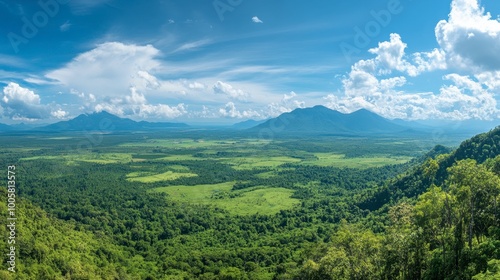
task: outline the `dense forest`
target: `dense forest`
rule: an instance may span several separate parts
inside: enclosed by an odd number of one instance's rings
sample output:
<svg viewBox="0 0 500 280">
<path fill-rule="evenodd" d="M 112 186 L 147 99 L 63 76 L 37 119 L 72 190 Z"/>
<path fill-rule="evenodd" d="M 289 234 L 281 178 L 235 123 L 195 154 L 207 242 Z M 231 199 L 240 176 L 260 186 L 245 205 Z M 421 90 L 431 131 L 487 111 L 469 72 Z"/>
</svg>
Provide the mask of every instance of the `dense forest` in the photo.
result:
<svg viewBox="0 0 500 280">
<path fill-rule="evenodd" d="M 455 151 L 439 145 L 426 154 L 405 163 L 374 166 L 363 168 L 334 166 L 327 164 L 311 164 L 323 153 L 337 149 L 344 152 L 346 160 L 384 149 L 393 150 L 394 146 L 360 148 L 352 143 L 363 143 L 342 139 L 330 145 L 322 144 L 322 140 L 290 140 L 267 144 L 259 149 L 268 159 L 288 155 L 278 164 L 260 162 L 249 168 L 246 159 L 256 156 L 253 148 L 237 149 L 232 142 L 225 148 L 210 149 L 205 147 L 172 148 L 155 144 L 148 146 L 148 155 L 138 155 L 130 161 L 74 160 L 69 149 L 48 145 L 38 149 L 9 152 L 3 150 L 0 156 L 3 166 L 15 164 L 17 171 L 17 236 L 18 259 L 15 274 L 6 270 L 8 247 L 8 228 L 0 226 L 0 247 L 3 265 L 0 279 L 500 279 L 500 235 L 498 203 L 500 195 L 500 128 L 464 141 Z M 229 190 L 216 192 L 211 199 L 224 202 L 243 197 L 248 193 L 268 188 L 291 190 L 295 206 L 272 213 L 237 214 L 215 204 L 187 203 L 157 189 L 168 187 L 195 187 L 204 184 L 230 184 Z M 105 138 L 101 147 L 91 148 L 89 153 L 135 151 L 133 146 L 120 146 L 120 138 Z M 175 174 L 175 170 L 196 175 L 172 177 L 168 180 L 133 181 L 130 174 Z M 2 220 L 7 220 L 7 189 L 1 188 L 0 213 Z M 406 156 L 402 148 L 395 156 Z M 240 160 L 236 166 L 227 158 Z M 157 160 L 170 155 L 169 161 Z"/>
</svg>

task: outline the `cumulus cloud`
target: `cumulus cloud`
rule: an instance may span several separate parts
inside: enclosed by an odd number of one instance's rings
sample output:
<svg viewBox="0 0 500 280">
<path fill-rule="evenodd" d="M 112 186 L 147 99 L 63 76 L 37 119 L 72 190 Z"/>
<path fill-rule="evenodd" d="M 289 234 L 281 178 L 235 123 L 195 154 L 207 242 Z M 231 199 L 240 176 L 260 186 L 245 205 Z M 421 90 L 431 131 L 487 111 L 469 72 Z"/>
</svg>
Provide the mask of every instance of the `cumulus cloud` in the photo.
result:
<svg viewBox="0 0 500 280">
<path fill-rule="evenodd" d="M 63 67 L 45 74 L 47 78 L 69 88 L 69 93 L 79 97 L 82 103 L 81 110 L 91 110 L 100 111 L 105 110 L 121 116 L 134 116 L 148 118 L 175 118 L 186 114 L 186 108 L 184 104 L 179 104 L 175 106 L 171 106 L 164 104 L 149 104 L 145 94 L 149 91 L 166 92 L 174 90 L 180 93 L 185 93 L 185 89 L 191 88 L 196 89 L 202 88 L 202 84 L 195 82 L 191 83 L 187 81 L 167 82 L 159 80 L 154 73 L 161 69 L 161 63 L 157 58 L 160 54 L 159 50 L 150 45 L 142 46 L 131 44 L 125 44 L 117 42 L 99 44 L 96 48 L 79 55 Z"/>
<path fill-rule="evenodd" d="M 57 119 L 67 119 L 69 115 L 69 113 L 61 109 L 57 109 L 56 111 L 52 111 L 51 114 L 51 116 Z"/>
<path fill-rule="evenodd" d="M 500 70 L 500 23 L 498 19 L 493 19 L 490 13 L 485 12 L 484 8 L 481 8 L 477 0 L 454 0 L 451 5 L 451 11 L 449 15 L 449 19 L 440 21 L 435 28 L 435 32 L 437 40 L 442 49 L 447 53 L 448 63 L 453 66 L 465 69 L 475 69 L 476 71 L 493 70 L 497 71 Z"/>
<path fill-rule="evenodd" d="M 241 100 L 246 100 L 248 97 L 248 93 L 247 93 L 240 89 L 237 89 L 230 85 L 221 81 L 219 81 L 214 84 L 213 89 L 213 90 L 215 94 L 223 94 L 228 96 L 234 99 Z"/>
<path fill-rule="evenodd" d="M 175 106 L 171 106 L 166 104 L 149 104 L 144 94 L 140 93 L 135 87 L 130 87 L 130 94 L 122 98 L 117 97 L 113 98 L 109 98 L 103 102 L 99 103 L 94 106 L 94 110 L 98 112 L 103 111 L 107 111 L 114 114 L 122 116 L 129 116 L 145 118 L 163 119 L 161 118 L 173 119 L 185 115 L 187 112 L 186 106 L 182 103 Z"/>
<path fill-rule="evenodd" d="M 298 108 L 305 108 L 305 102 L 298 99 L 298 95 L 294 92 L 290 92 L 289 94 L 284 94 L 279 101 L 270 103 L 266 107 L 257 109 L 251 107 L 251 104 L 245 103 L 237 104 L 231 101 L 226 103 L 224 106 L 219 108 L 216 113 L 207 106 L 203 106 L 203 112 L 194 115 L 213 118 L 214 117 L 234 118 L 243 119 L 263 119 L 275 117 Z"/>
<path fill-rule="evenodd" d="M 476 79 L 483 84 L 490 90 L 494 92 L 500 92 L 500 71 L 492 71 L 490 72 L 483 72 L 475 75 Z"/>
<path fill-rule="evenodd" d="M 261 21 L 257 16 L 253 16 L 255 17 L 252 17 L 252 21 L 255 23 L 263 23 L 262 19 Z"/>
<path fill-rule="evenodd" d="M 284 94 L 282 98 L 279 102 L 274 102 L 268 105 L 267 109 L 263 116 L 268 117 L 275 117 L 280 115 L 281 114 L 286 113 L 298 108 L 304 108 L 305 106 L 305 102 L 303 101 L 297 100 L 297 94 L 293 91 L 288 94 Z"/>
<path fill-rule="evenodd" d="M 111 96 L 121 95 L 128 90 L 128 87 L 134 86 L 142 90 L 158 86 L 158 80 L 151 74 L 160 67 L 160 62 L 155 58 L 161 53 L 157 49 L 150 45 L 143 46 L 133 45 L 128 45 L 116 42 L 112 42 L 99 45 L 95 48 L 79 55 L 63 67 L 59 69 L 47 73 L 46 77 L 58 82 L 64 86 L 70 87 L 81 92 L 88 92 L 98 96 Z"/>
<path fill-rule="evenodd" d="M 228 102 L 224 107 L 219 109 L 219 116 L 223 117 L 236 118 L 252 118 L 257 117 L 257 118 L 261 116 L 261 114 L 253 110 L 243 110 L 241 111 L 237 109 L 235 104 L 232 102 Z"/>
<path fill-rule="evenodd" d="M 368 50 L 375 57 L 354 63 L 349 73 L 342 78 L 343 91 L 338 94 L 331 94 L 325 97 L 326 106 L 344 112 L 351 112 L 361 108 L 365 108 L 390 118 L 417 119 L 452 119 L 457 120 L 472 119 L 492 119 L 500 117 L 497 100 L 500 88 L 500 22 L 494 19 L 480 7 L 477 0 L 452 0 L 450 19 L 441 21 L 435 27 L 436 37 L 440 47 L 429 52 L 405 53 L 407 46 L 398 34 L 391 34 L 389 41 L 379 43 L 378 47 Z M 443 76 L 443 84 L 437 88 L 436 92 L 416 93 L 406 92 L 404 86 L 413 83 L 410 79 L 424 73 L 439 70 L 458 70 L 465 74 L 448 73 Z"/>
<path fill-rule="evenodd" d="M 43 118 L 47 116 L 47 110 L 46 106 L 41 105 L 41 99 L 39 95 L 28 89 L 20 86 L 19 84 L 11 82 L 3 88 L 3 95 L 0 102 L 3 108 L 3 115 L 11 118 L 15 120 L 32 121 Z"/>
<path fill-rule="evenodd" d="M 160 87 L 160 83 L 157 78 L 149 73 L 149 72 L 141 70 L 137 72 L 136 76 L 133 77 L 133 82 L 134 86 L 143 89 L 156 89 Z"/>
<path fill-rule="evenodd" d="M 415 119 L 444 119 L 463 120 L 472 118 L 488 120 L 500 117 L 494 93 L 491 92 L 480 83 L 469 76 L 463 76 L 456 74 L 449 74 L 444 76 L 445 82 L 450 82 L 450 84 L 441 86 L 438 94 L 430 93 L 408 93 L 399 91 L 394 88 L 403 83 L 399 78 L 393 78 L 374 82 L 371 86 L 371 94 L 359 94 L 348 96 L 346 95 L 340 96 L 332 94 L 326 97 L 326 106 L 332 109 L 348 113 L 363 108 L 368 109 L 381 115 L 390 118 Z M 382 85 L 386 82 L 387 86 Z"/>
<path fill-rule="evenodd" d="M 3 90 L 4 95 L 2 101 L 6 104 L 10 104 L 21 103 L 33 105 L 40 105 L 40 96 L 36 94 L 32 91 L 28 89 L 22 87 L 18 84 L 10 82 Z"/>
<path fill-rule="evenodd" d="M 390 35 L 390 41 L 383 42 L 379 43 L 378 47 L 370 49 L 369 52 L 376 55 L 374 62 L 379 69 L 380 74 L 390 74 L 392 70 L 395 70 L 408 73 L 411 76 L 416 76 L 418 72 L 416 67 L 404 59 L 405 51 L 407 44 L 402 41 L 400 35 L 394 33 Z"/>
<path fill-rule="evenodd" d="M 447 68 L 446 55 L 444 51 L 440 49 L 435 49 L 430 52 L 418 52 L 408 55 L 405 51 L 407 47 L 407 44 L 403 42 L 401 36 L 396 33 L 391 33 L 389 41 L 380 42 L 376 48 L 369 49 L 369 52 L 377 56 L 372 59 L 356 63 L 354 67 L 364 71 L 376 73 L 378 75 L 390 75 L 395 71 L 409 75 L 411 77 L 417 76 L 425 72 L 437 70 L 443 70 Z"/>
</svg>

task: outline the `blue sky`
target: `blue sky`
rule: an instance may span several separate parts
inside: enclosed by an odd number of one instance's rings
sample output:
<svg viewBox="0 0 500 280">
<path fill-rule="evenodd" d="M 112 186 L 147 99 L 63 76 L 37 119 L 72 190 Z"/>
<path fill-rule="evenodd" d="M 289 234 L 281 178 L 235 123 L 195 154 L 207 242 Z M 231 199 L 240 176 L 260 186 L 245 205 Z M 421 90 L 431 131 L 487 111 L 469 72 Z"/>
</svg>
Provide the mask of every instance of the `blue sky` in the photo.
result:
<svg viewBox="0 0 500 280">
<path fill-rule="evenodd" d="M 320 104 L 345 113 L 365 107 L 385 117 L 415 120 L 430 119 L 500 119 L 500 2 L 493 0 L 455 0 L 451 1 L 373 0 L 304 1 L 292 0 L 184 0 L 180 1 L 56 0 L 20 1 L 0 0 L 0 123 L 51 122 L 71 118 L 83 113 L 105 110 L 123 117 L 151 120 L 169 120 L 191 122 L 235 122 L 247 119 L 265 119 L 302 107 L 309 107 Z"/>
</svg>

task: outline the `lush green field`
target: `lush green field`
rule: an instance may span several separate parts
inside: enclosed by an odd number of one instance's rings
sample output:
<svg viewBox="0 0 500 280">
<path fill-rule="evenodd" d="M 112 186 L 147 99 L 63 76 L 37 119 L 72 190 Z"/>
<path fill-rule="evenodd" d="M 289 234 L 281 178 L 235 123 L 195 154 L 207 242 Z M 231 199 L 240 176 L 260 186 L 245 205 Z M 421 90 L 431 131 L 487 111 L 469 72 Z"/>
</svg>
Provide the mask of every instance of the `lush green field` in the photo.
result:
<svg viewBox="0 0 500 280">
<path fill-rule="evenodd" d="M 288 189 L 280 188 L 256 187 L 249 189 L 231 192 L 234 181 L 220 184 L 189 186 L 180 186 L 162 187 L 151 190 L 154 192 L 160 192 L 168 194 L 169 199 L 183 203 L 207 205 L 212 205 L 226 210 L 235 215 L 250 215 L 257 214 L 272 215 L 277 213 L 281 210 L 285 210 L 290 209 L 299 204 L 300 200 L 291 198 L 293 191 Z"/>
<path fill-rule="evenodd" d="M 197 176 L 197 174 L 189 173 L 182 173 L 170 171 L 168 171 L 160 174 L 156 174 L 149 172 L 134 172 L 127 174 L 127 180 L 134 182 L 149 183 L 174 180 L 185 177 L 193 177 Z"/>
<path fill-rule="evenodd" d="M 288 157 L 247 157 L 245 158 L 223 158 L 222 161 L 232 166 L 233 168 L 241 170 L 243 169 L 250 170 L 257 168 L 270 168 L 277 167 L 284 164 L 289 163 L 297 163 L 302 160 L 294 158 Z"/>
<path fill-rule="evenodd" d="M 86 162 L 102 164 L 123 163 L 127 163 L 132 161 L 132 155 L 125 153 L 92 153 L 84 152 L 86 153 L 66 154 L 68 155 L 50 156 L 51 155 L 21 158 L 21 160 L 26 160 L 30 161 L 39 160 L 52 160 L 65 161 L 69 163 L 80 162 Z"/>
<path fill-rule="evenodd" d="M 378 155 L 380 156 L 354 157 L 347 158 L 342 154 L 320 153 L 315 153 L 314 155 L 317 159 L 303 161 L 302 164 L 310 164 L 320 166 L 330 166 L 342 168 L 342 167 L 351 168 L 365 168 L 380 167 L 388 165 L 393 165 L 406 163 L 412 159 L 412 157 L 404 156 Z"/>
</svg>

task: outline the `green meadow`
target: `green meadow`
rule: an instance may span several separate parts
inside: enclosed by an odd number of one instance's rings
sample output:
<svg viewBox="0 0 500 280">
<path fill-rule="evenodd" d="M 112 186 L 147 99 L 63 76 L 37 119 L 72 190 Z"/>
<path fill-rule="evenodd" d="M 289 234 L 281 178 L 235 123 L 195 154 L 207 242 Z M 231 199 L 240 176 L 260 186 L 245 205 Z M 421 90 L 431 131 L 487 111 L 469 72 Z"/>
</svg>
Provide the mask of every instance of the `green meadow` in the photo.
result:
<svg viewBox="0 0 500 280">
<path fill-rule="evenodd" d="M 316 160 L 306 160 L 301 163 L 308 164 L 320 166 L 329 166 L 341 168 L 358 168 L 363 169 L 367 168 L 380 167 L 388 165 L 402 164 L 407 162 L 412 159 L 412 157 L 404 156 L 378 155 L 380 156 L 353 157 L 346 158 L 345 154 L 323 153 L 315 153 Z"/>
<path fill-rule="evenodd" d="M 70 154 L 53 156 L 51 155 L 37 156 L 21 158 L 21 160 L 29 161 L 42 160 L 63 160 L 68 163 L 77 162 L 85 162 L 101 164 L 127 163 L 132 161 L 132 155 L 127 153 L 78 153 L 74 154 Z"/>
<path fill-rule="evenodd" d="M 170 199 L 178 202 L 191 204 L 212 205 L 226 210 L 235 215 L 246 215 L 259 214 L 272 215 L 277 213 L 281 210 L 290 209 L 299 204 L 300 200 L 291 198 L 293 191 L 288 189 L 280 188 L 272 188 L 258 187 L 237 191 L 232 191 L 233 181 L 227 183 L 191 186 L 175 186 L 155 188 L 152 192 L 162 192 L 167 194 Z"/>
<path fill-rule="evenodd" d="M 192 173 L 182 173 L 170 171 L 168 171 L 160 174 L 154 174 L 150 172 L 134 172 L 127 174 L 127 180 L 132 182 L 151 183 L 165 181 L 169 181 L 174 180 L 185 177 L 194 177 L 199 175 Z"/>
<path fill-rule="evenodd" d="M 231 165 L 234 169 L 241 170 L 251 170 L 257 168 L 273 168 L 288 163 L 298 163 L 302 160 L 298 159 L 284 156 L 280 157 L 252 157 L 230 158 L 223 158 L 222 161 Z"/>
</svg>

